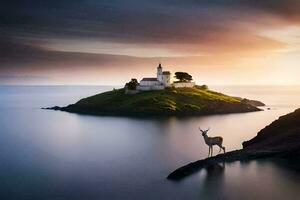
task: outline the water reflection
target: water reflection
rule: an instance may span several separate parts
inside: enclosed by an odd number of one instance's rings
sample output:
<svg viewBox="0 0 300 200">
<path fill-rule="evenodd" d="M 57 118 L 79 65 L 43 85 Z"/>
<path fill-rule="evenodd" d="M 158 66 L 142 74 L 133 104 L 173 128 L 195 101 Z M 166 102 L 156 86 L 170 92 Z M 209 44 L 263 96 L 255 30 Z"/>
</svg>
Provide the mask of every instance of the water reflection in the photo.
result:
<svg viewBox="0 0 300 200">
<path fill-rule="evenodd" d="M 280 116 L 294 110 L 294 106 L 279 106 L 270 100 L 285 102 L 283 98 L 289 98 L 299 103 L 299 95 L 273 97 L 273 90 L 263 95 L 250 94 L 242 90 L 231 94 L 262 100 L 269 105 L 269 100 L 276 109 L 263 112 L 183 118 L 168 118 L 142 119 L 121 117 L 100 117 L 74 114 L 38 109 L 45 106 L 65 105 L 71 102 L 76 102 L 81 97 L 103 91 L 99 88 L 82 87 L 73 89 L 69 87 L 7 88 L 0 88 L 0 160 L 0 171 L 1 185 L 0 194 L 6 194 L 6 198 L 0 199 L 43 199 L 47 197 L 51 199 L 199 199 L 246 199 L 250 197 L 254 199 L 271 199 L 273 194 L 277 197 L 299 196 L 300 179 L 284 167 L 280 167 L 272 163 L 255 162 L 226 164 L 226 169 L 216 166 L 201 171 L 179 182 L 173 183 L 164 178 L 175 169 L 186 164 L 206 157 L 208 150 L 198 129 L 199 125 L 211 128 L 210 136 L 221 135 L 224 139 L 224 144 L 229 151 L 241 148 L 241 142 L 251 138 L 262 128 Z"/>
<path fill-rule="evenodd" d="M 220 164 L 216 164 L 205 168 L 206 175 L 205 173 L 203 180 L 203 185 L 200 189 L 200 199 L 224 199 L 224 192 L 223 192 L 225 181 L 224 182 L 225 177 L 224 172 L 225 174 L 225 164 L 224 163 Z"/>
</svg>

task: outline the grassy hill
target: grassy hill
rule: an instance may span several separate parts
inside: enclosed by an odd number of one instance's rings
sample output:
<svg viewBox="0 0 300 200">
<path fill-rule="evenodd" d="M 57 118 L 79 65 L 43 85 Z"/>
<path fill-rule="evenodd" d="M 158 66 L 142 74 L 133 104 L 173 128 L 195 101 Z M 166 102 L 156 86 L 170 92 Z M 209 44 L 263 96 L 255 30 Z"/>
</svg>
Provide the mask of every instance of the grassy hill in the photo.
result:
<svg viewBox="0 0 300 200">
<path fill-rule="evenodd" d="M 146 116 L 151 115 L 206 115 L 210 114 L 233 113 L 251 112 L 260 110 L 251 103 L 251 101 L 242 99 L 237 97 L 232 97 L 197 86 L 193 88 L 174 88 L 158 91 L 147 91 L 136 94 L 125 94 L 125 89 L 119 89 L 99 94 L 86 98 L 82 99 L 75 104 L 70 105 L 66 107 L 55 107 L 50 109 L 86 114 L 107 115 L 142 115 Z"/>
</svg>

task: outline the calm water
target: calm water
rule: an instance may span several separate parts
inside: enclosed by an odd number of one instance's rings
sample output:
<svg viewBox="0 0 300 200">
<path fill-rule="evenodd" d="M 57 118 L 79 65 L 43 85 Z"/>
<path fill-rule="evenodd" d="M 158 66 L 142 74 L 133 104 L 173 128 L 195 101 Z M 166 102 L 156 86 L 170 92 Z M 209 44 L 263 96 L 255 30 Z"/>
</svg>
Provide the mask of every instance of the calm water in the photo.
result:
<svg viewBox="0 0 300 200">
<path fill-rule="evenodd" d="M 80 199 L 84 200 L 103 199 L 293 199 L 300 196 L 300 173 L 290 167 L 269 161 L 254 161 L 245 163 L 237 162 L 226 165 L 224 170 L 212 169 L 202 170 L 178 182 L 172 182 L 164 179 L 170 172 L 178 167 L 195 160 L 205 158 L 209 151 L 197 129 L 198 126 L 204 127 L 211 127 L 210 135 L 223 135 L 227 149 L 232 150 L 241 148 L 241 142 L 255 136 L 258 131 L 282 115 L 290 112 L 300 106 L 300 87 L 212 87 L 228 94 L 256 99 L 264 101 L 271 109 L 267 111 L 243 114 L 236 114 L 186 118 L 182 119 L 174 118 L 141 119 L 121 117 L 106 117 L 86 116 L 57 111 L 43 110 L 38 108 L 43 107 L 68 104 L 90 95 L 111 89 L 113 87 L 69 87 L 65 86 L 41 87 L 23 87 L 1 86 L 0 92 L 0 199 L 59 199 Z"/>
</svg>

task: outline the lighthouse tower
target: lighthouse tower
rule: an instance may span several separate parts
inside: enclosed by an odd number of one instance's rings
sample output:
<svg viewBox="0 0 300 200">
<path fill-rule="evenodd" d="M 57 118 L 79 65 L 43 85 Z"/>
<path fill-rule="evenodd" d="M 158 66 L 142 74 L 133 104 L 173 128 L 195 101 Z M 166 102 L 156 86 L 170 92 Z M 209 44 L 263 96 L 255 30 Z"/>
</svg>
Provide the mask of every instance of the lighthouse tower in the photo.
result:
<svg viewBox="0 0 300 200">
<path fill-rule="evenodd" d="M 159 82 L 163 82 L 163 70 L 160 62 L 159 65 L 157 68 L 157 79 Z"/>
</svg>

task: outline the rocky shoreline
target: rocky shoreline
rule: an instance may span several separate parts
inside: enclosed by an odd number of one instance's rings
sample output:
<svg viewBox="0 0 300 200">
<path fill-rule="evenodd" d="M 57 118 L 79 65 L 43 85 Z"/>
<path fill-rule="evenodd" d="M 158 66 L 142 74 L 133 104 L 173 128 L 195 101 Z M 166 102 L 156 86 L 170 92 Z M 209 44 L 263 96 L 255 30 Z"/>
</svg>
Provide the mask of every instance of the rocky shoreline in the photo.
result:
<svg viewBox="0 0 300 200">
<path fill-rule="evenodd" d="M 281 117 L 259 132 L 257 136 L 250 140 L 243 143 L 243 149 L 229 152 L 212 157 L 197 161 L 181 167 L 169 174 L 167 178 L 171 180 L 177 180 L 196 172 L 201 169 L 221 163 L 228 163 L 238 161 L 254 160 L 256 159 L 278 157 L 288 159 L 293 159 L 294 162 L 300 163 L 299 154 L 300 156 L 300 109 L 298 109 L 292 113 L 286 115 Z"/>
</svg>

